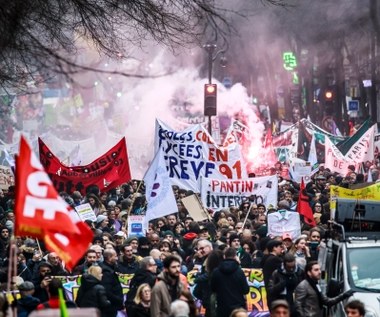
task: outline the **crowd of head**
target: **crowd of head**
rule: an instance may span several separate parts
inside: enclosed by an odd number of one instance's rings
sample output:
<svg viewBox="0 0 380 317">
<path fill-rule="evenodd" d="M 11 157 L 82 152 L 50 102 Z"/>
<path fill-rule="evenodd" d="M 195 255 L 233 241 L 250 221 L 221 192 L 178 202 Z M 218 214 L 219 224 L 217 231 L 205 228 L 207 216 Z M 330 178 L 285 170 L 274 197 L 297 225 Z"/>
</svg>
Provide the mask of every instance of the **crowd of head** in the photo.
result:
<svg viewBox="0 0 380 317">
<path fill-rule="evenodd" d="M 59 193 L 65 201 L 73 207 L 86 203 L 90 204 L 96 216 L 96 221 L 85 220 L 94 233 L 93 242 L 81 261 L 73 270 L 69 272 L 56 253 L 46 251 L 42 242 L 28 237 L 16 237 L 17 251 L 17 280 L 12 282 L 12 287 L 19 290 L 23 298 L 32 297 L 31 307 L 41 307 L 44 302 L 54 306 L 55 290 L 60 281 L 54 276 L 83 275 L 81 289 L 73 306 L 100 308 L 103 316 L 111 316 L 118 311 L 126 308 L 130 316 L 142 316 L 157 313 L 159 317 L 166 308 L 166 316 L 195 316 L 199 313 L 193 298 L 201 300 L 207 314 L 215 308 L 215 302 L 230 302 L 222 295 L 212 296 L 216 282 L 210 284 L 212 274 L 228 259 L 235 261 L 243 268 L 263 268 L 264 283 L 267 289 L 269 305 L 279 299 L 287 301 L 291 315 L 296 304 L 293 299 L 280 296 L 275 290 L 282 271 L 296 273 L 298 283 L 304 279 L 310 263 L 319 264 L 319 273 L 323 275 L 326 250 L 324 239 L 330 217 L 330 185 L 350 187 L 367 181 L 370 173 L 372 181 L 377 181 L 379 170 L 367 163 L 365 174 L 359 174 L 350 169 L 345 176 L 337 175 L 322 167 L 312 178 L 305 189 L 317 226 L 311 227 L 301 220 L 301 231 L 298 237 L 285 232 L 276 236 L 270 235 L 267 226 L 268 215 L 279 212 L 296 213 L 300 187 L 298 183 L 279 176 L 278 191 L 278 202 L 276 206 L 257 203 L 254 197 L 244 197 L 241 205 L 219 210 L 209 210 L 208 219 L 197 223 L 182 202 L 182 198 L 195 194 L 173 185 L 173 191 L 177 201 L 178 212 L 151 221 L 145 236 L 135 236 L 128 233 L 127 220 L 130 215 L 145 215 L 147 205 L 143 181 L 134 180 L 108 192 L 100 192 L 97 186 L 90 186 L 84 196 L 79 192 Z M 14 229 L 14 186 L 0 192 L 0 265 L 0 280 L 5 287 L 8 281 L 8 271 L 10 238 Z M 247 306 L 238 298 L 238 305 L 226 307 L 219 303 L 223 310 L 217 316 L 241 316 Z M 125 302 L 116 274 L 134 274 L 127 299 Z M 167 308 L 159 307 L 151 299 L 163 294 L 157 280 L 170 286 L 169 297 L 166 301 Z M 193 295 L 189 291 L 184 276 L 193 269 L 198 270 Z M 88 292 L 94 292 L 94 284 L 101 293 L 100 300 L 95 302 Z M 276 164 L 275 174 L 280 169 L 282 164 Z M 23 300 L 17 303 L 23 310 Z M 241 309 L 235 312 L 232 308 Z M 293 285 L 293 293 L 297 285 Z"/>
</svg>

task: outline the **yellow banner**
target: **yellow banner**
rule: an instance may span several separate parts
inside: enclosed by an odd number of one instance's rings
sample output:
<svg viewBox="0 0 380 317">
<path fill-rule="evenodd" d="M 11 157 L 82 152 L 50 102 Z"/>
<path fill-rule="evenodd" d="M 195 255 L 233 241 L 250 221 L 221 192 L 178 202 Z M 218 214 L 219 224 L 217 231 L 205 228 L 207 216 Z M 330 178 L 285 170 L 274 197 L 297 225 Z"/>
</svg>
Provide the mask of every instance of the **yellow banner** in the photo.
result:
<svg viewBox="0 0 380 317">
<path fill-rule="evenodd" d="M 335 213 L 336 207 L 336 198 L 343 198 L 363 200 L 380 200 L 380 183 L 377 183 L 363 188 L 357 189 L 349 189 L 342 187 L 331 185 L 330 188 L 330 208 L 332 217 Z"/>
</svg>

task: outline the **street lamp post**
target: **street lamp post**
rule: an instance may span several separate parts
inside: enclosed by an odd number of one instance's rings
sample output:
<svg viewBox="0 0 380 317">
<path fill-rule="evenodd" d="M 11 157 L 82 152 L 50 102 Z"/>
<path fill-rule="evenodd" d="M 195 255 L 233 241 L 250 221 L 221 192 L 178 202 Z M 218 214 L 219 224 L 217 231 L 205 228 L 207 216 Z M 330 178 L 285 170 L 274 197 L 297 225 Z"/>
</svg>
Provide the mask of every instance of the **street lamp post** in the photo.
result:
<svg viewBox="0 0 380 317">
<path fill-rule="evenodd" d="M 212 73 L 213 63 L 214 59 L 213 54 L 217 46 L 215 45 L 217 44 L 205 44 L 204 47 L 208 53 L 208 83 L 211 84 L 212 84 Z M 212 124 L 211 115 L 209 115 L 208 118 L 208 131 L 210 135 L 211 137 L 212 135 Z"/>
</svg>

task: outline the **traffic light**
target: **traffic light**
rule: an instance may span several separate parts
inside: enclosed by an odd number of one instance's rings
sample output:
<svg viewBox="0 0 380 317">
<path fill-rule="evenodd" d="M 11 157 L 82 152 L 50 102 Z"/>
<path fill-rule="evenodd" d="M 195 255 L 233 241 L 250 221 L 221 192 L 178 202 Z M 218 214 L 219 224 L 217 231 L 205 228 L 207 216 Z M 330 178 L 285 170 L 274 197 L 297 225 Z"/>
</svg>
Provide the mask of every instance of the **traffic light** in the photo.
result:
<svg viewBox="0 0 380 317">
<path fill-rule="evenodd" d="M 333 94 L 332 90 L 329 89 L 325 91 L 325 101 L 332 101 L 333 99 Z"/>
<path fill-rule="evenodd" d="M 324 92 L 324 102 L 325 110 L 327 113 L 332 114 L 334 111 L 334 102 L 335 96 L 334 92 L 332 88 L 327 88 Z"/>
<path fill-rule="evenodd" d="M 217 112 L 217 85 L 215 84 L 205 84 L 204 89 L 204 115 L 207 116 L 216 116 Z"/>
</svg>

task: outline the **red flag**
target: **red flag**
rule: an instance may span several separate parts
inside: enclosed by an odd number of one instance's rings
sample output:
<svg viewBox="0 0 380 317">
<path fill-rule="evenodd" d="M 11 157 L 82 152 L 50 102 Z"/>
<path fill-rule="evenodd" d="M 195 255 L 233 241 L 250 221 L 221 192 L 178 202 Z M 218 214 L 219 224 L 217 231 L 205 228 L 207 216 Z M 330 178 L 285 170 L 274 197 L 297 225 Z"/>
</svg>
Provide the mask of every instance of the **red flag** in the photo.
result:
<svg viewBox="0 0 380 317">
<path fill-rule="evenodd" d="M 64 191 L 70 194 L 74 191 L 80 191 L 83 195 L 85 192 L 85 188 L 90 185 L 97 185 L 101 190 L 108 190 L 116 187 L 131 180 L 131 176 L 125 138 L 122 138 L 117 144 L 104 154 L 88 165 L 70 167 L 61 163 L 59 159 L 55 156 L 41 139 L 39 139 L 39 149 L 41 162 L 58 192 Z"/>
<path fill-rule="evenodd" d="M 90 228 L 82 222 L 76 212 L 59 196 L 46 172 L 24 138 L 22 137 L 20 141 L 20 152 L 16 159 L 16 188 L 15 211 L 15 235 L 24 236 L 31 236 L 44 240 L 48 249 L 57 253 L 66 264 L 69 269 L 73 268 L 78 260 L 82 257 L 93 237 L 93 234 Z"/>
<path fill-rule="evenodd" d="M 304 222 L 310 226 L 314 227 L 316 224 L 313 215 L 312 209 L 309 203 L 309 197 L 306 195 L 305 190 L 305 186 L 303 178 L 302 177 L 301 183 L 297 208 L 298 213 L 304 217 Z"/>
</svg>

